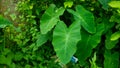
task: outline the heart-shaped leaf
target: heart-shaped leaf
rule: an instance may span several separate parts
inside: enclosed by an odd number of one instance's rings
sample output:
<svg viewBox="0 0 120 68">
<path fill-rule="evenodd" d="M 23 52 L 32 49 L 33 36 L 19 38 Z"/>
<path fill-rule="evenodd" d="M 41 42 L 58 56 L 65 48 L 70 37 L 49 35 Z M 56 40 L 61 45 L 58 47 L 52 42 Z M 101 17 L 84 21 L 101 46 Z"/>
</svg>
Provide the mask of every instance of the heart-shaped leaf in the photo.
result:
<svg viewBox="0 0 120 68">
<path fill-rule="evenodd" d="M 75 20 L 79 21 L 81 25 L 82 25 L 84 29 L 88 31 L 90 33 L 95 33 L 96 31 L 94 20 L 94 18 L 93 14 L 85 9 L 80 5 L 77 5 L 76 7 L 76 11 L 71 10 L 73 9 L 68 9 L 68 12 L 74 15 L 75 19 Z"/>
<path fill-rule="evenodd" d="M 76 46 L 77 42 L 81 39 L 80 30 L 80 24 L 81 23 L 77 22 L 72 23 L 70 27 L 68 29 L 65 23 L 61 21 L 60 21 L 55 28 L 53 34 L 53 39 L 52 43 L 54 47 L 54 51 L 55 50 L 58 57 L 61 63 L 66 64 L 70 61 L 73 55 L 76 51 Z"/>
<path fill-rule="evenodd" d="M 56 25 L 59 20 L 59 16 L 63 14 L 65 9 L 62 7 L 58 8 L 60 9 L 54 9 L 57 7 L 53 4 L 50 5 L 50 6 L 45 12 L 42 16 L 41 20 L 40 21 L 40 25 L 41 33 L 44 34 L 45 34 L 49 31 Z"/>
<path fill-rule="evenodd" d="M 92 51 L 92 49 L 96 47 L 98 44 L 99 43 L 100 43 L 102 33 L 104 30 L 104 25 L 103 24 L 99 24 L 98 26 L 97 24 L 97 29 L 96 33 L 92 35 L 89 33 L 82 29 L 81 30 L 81 39 L 77 46 L 78 46 L 77 49 L 76 56 L 78 57 L 79 61 L 81 64 L 82 65 L 86 64 L 85 63 L 85 60 L 91 55 Z"/>
</svg>

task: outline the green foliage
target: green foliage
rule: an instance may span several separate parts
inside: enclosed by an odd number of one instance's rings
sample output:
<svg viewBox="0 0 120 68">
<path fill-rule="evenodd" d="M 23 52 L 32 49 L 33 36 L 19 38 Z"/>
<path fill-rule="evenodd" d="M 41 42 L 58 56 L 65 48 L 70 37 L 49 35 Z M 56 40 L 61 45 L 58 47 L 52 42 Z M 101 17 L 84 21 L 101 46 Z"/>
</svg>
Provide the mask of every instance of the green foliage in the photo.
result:
<svg viewBox="0 0 120 68">
<path fill-rule="evenodd" d="M 88 31 L 90 33 L 95 33 L 96 30 L 94 20 L 94 16 L 92 15 L 93 14 L 83 8 L 81 5 L 77 5 L 76 8 L 76 12 L 70 9 L 68 9 L 68 13 L 69 12 L 75 16 L 75 20 L 79 21 L 80 23 L 80 25 L 82 25 L 84 29 Z M 84 12 L 84 13 L 83 14 L 83 12 Z M 88 18 L 89 18 L 89 19 L 88 20 Z"/>
<path fill-rule="evenodd" d="M 100 38 L 102 34 L 102 33 L 104 30 L 104 26 L 101 24 L 100 23 L 97 27 L 97 32 L 95 34 L 91 35 L 87 32 L 84 30 L 81 31 L 82 38 L 80 39 L 82 39 L 78 44 L 77 50 L 76 54 L 79 59 L 79 60 L 82 66 L 83 65 L 85 64 L 85 60 L 91 55 L 92 51 L 92 49 L 96 47 L 98 44 L 99 43 L 100 43 L 101 38 Z"/>
<path fill-rule="evenodd" d="M 102 67 L 98 67 L 96 64 L 96 53 L 94 53 L 94 55 L 92 59 L 91 61 L 90 59 L 91 67 L 92 68 L 100 68 Z"/>
<path fill-rule="evenodd" d="M 65 22 L 59 22 L 54 30 L 53 35 L 53 43 L 52 41 L 55 50 L 59 59 L 61 63 L 66 64 L 69 62 L 76 51 L 76 46 L 77 42 L 81 39 L 80 32 L 80 23 L 79 22 L 75 22 L 71 24 L 69 28 L 67 28 L 67 26 L 63 23 Z"/>
<path fill-rule="evenodd" d="M 16 8 L 16 12 L 18 13 L 14 13 L 10 14 L 6 12 L 4 13 L 5 17 L 10 16 L 13 22 L 10 21 L 1 16 L 0 17 L 0 67 L 3 68 L 56 68 L 62 68 L 60 67 L 67 68 L 119 68 L 120 66 L 119 56 L 120 50 L 119 51 L 120 25 L 120 14 L 119 1 L 103 0 L 94 0 L 88 1 L 90 0 L 59 0 L 61 1 L 53 0 L 21 0 L 17 2 Z M 78 59 L 78 63 L 73 63 L 75 62 L 72 62 L 77 60 L 72 58 L 74 56 Z M 101 5 L 102 7 L 104 9 L 101 9 Z"/>
<path fill-rule="evenodd" d="M 118 68 L 119 62 L 119 54 L 120 53 L 116 52 L 112 54 L 111 53 L 110 51 L 105 51 L 104 58 L 105 56 L 104 64 L 104 68 Z"/>
<path fill-rule="evenodd" d="M 102 4 L 102 8 L 106 10 L 109 8 L 108 3 L 112 0 L 97 0 Z"/>
<path fill-rule="evenodd" d="M 4 18 L 0 15 L 0 28 L 5 28 L 7 26 L 12 24 L 10 21 Z"/>
<path fill-rule="evenodd" d="M 55 10 L 55 5 L 53 4 L 51 5 L 50 6 L 45 12 L 42 16 L 41 21 L 40 19 L 41 26 L 40 24 L 41 33 L 44 34 L 45 34 L 49 31 L 56 25 L 59 20 L 59 16 L 63 14 L 64 10 L 64 8 L 60 7 L 62 8 L 56 9 Z"/>
<path fill-rule="evenodd" d="M 111 35 L 111 39 L 109 39 L 113 41 L 116 40 L 120 38 L 120 31 L 118 31 L 116 32 Z"/>
<path fill-rule="evenodd" d="M 118 40 L 111 40 L 111 34 L 113 33 L 109 32 L 106 34 L 105 47 L 108 49 L 112 49 L 118 42 Z"/>
<path fill-rule="evenodd" d="M 120 1 L 112 1 L 108 4 L 112 7 L 115 8 L 120 8 L 119 4 L 120 6 Z"/>
<path fill-rule="evenodd" d="M 64 7 L 67 8 L 67 7 L 71 8 L 73 4 L 73 2 L 71 1 L 66 1 L 68 2 L 64 2 Z"/>
</svg>

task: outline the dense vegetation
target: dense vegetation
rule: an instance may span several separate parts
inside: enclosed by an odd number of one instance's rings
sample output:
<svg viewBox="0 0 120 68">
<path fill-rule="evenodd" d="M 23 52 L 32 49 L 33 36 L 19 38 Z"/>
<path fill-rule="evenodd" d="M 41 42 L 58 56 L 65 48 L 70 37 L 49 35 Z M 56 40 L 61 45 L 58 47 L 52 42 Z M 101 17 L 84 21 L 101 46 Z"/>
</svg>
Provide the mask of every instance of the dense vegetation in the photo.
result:
<svg viewBox="0 0 120 68">
<path fill-rule="evenodd" d="M 4 14 L 0 14 L 0 68 L 120 68 L 120 48 L 119 44 L 120 44 L 119 40 L 120 36 L 120 1 L 112 0 L 21 0 L 17 2 L 16 9 L 17 13 L 14 13 L 10 14 L 10 19 L 5 18 L 7 14 L 6 13 L 10 11 L 8 11 L 4 12 Z"/>
</svg>

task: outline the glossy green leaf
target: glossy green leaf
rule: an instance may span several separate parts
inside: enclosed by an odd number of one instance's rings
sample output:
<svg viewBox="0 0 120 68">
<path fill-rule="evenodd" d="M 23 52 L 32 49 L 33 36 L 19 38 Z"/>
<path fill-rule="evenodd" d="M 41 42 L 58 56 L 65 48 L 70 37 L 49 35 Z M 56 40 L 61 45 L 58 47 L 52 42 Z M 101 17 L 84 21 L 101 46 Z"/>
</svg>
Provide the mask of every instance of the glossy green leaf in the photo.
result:
<svg viewBox="0 0 120 68">
<path fill-rule="evenodd" d="M 7 26 L 13 24 L 8 20 L 6 19 L 1 16 L 0 17 L 0 28 L 3 28 Z"/>
<path fill-rule="evenodd" d="M 78 44 L 77 47 L 78 45 L 76 55 L 78 57 L 79 61 L 81 64 L 81 65 L 85 65 L 85 60 L 91 55 L 93 47 L 94 49 L 98 44 L 99 43 L 100 43 L 102 33 L 104 30 L 104 25 L 103 24 L 99 24 L 97 27 L 97 32 L 96 33 L 92 35 L 84 30 L 81 30 L 81 40 Z"/>
<path fill-rule="evenodd" d="M 70 27 L 68 29 L 65 23 L 61 21 L 60 21 L 55 28 L 53 34 L 53 39 L 52 43 L 54 47 L 54 49 L 61 63 L 66 64 L 71 60 L 71 58 L 76 51 L 76 46 L 77 42 L 81 39 L 80 30 L 80 24 L 81 23 L 77 22 L 72 23 Z"/>
<path fill-rule="evenodd" d="M 40 25 L 41 33 L 44 34 L 45 34 L 49 31 L 56 25 L 59 20 L 59 16 L 63 14 L 65 9 L 62 7 L 61 7 L 57 9 L 54 9 L 57 7 L 53 4 L 50 5 L 50 6 L 45 12 L 42 16 L 41 20 L 40 21 Z"/>
<path fill-rule="evenodd" d="M 120 8 L 120 1 L 111 1 L 109 4 L 111 7 L 116 8 Z"/>
<path fill-rule="evenodd" d="M 80 5 L 77 5 L 76 7 L 76 11 L 71 10 L 73 9 L 68 9 L 68 12 L 74 15 L 75 19 L 75 20 L 79 21 L 81 25 L 82 25 L 84 29 L 88 31 L 90 33 L 95 33 L 96 31 L 94 20 L 94 18 L 93 14 L 85 9 Z"/>
<path fill-rule="evenodd" d="M 102 4 L 102 8 L 106 10 L 109 8 L 108 3 L 112 0 L 97 0 Z"/>
<path fill-rule="evenodd" d="M 120 31 L 118 31 L 116 32 L 111 35 L 111 39 L 109 39 L 113 41 L 116 40 L 120 38 Z"/>
<path fill-rule="evenodd" d="M 105 58 L 104 63 L 104 68 L 120 68 L 118 67 L 119 65 L 119 53 L 118 52 L 112 53 L 109 51 L 105 51 L 104 58 Z"/>
<path fill-rule="evenodd" d="M 112 49 L 118 42 L 118 40 L 112 40 L 114 41 L 110 40 L 112 33 L 113 32 L 109 32 L 106 34 L 105 47 L 108 49 Z"/>
</svg>

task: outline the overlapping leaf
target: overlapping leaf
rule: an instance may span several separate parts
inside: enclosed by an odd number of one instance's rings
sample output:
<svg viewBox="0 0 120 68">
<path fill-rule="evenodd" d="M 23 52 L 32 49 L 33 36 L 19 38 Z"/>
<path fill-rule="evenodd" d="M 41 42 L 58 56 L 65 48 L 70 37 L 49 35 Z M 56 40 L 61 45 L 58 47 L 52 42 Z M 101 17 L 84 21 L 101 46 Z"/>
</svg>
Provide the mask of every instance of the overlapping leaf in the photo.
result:
<svg viewBox="0 0 120 68">
<path fill-rule="evenodd" d="M 39 34 L 38 37 L 37 42 L 36 40 L 37 46 L 37 47 L 41 46 L 43 44 L 49 39 L 49 35 L 47 34 Z"/>
<path fill-rule="evenodd" d="M 58 57 L 61 63 L 66 64 L 71 60 L 71 58 L 76 51 L 76 46 L 77 42 L 81 39 L 80 30 L 80 24 L 81 23 L 77 22 L 72 23 L 70 27 L 68 29 L 65 23 L 61 21 L 61 22 L 58 23 L 54 30 L 53 35 L 53 39 L 52 43 L 54 47 L 54 51 L 55 50 Z"/>
<path fill-rule="evenodd" d="M 112 0 L 97 0 L 102 4 L 102 8 L 106 10 L 109 8 L 108 3 Z"/>
<path fill-rule="evenodd" d="M 110 51 L 105 51 L 104 58 L 105 58 L 104 63 L 104 68 L 119 68 L 119 54 L 120 53 L 116 52 L 112 54 L 111 53 Z"/>
<path fill-rule="evenodd" d="M 76 55 L 78 58 L 82 66 L 83 65 L 85 64 L 85 60 L 91 55 L 92 51 L 92 49 L 96 47 L 98 44 L 99 43 L 100 43 L 102 33 L 104 30 L 104 25 L 103 24 L 99 24 L 97 27 L 97 32 L 96 33 L 92 35 L 84 30 L 81 30 L 81 38 L 82 40 L 78 43 L 77 47 L 78 45 Z"/>
<path fill-rule="evenodd" d="M 80 5 L 77 5 L 76 7 L 76 11 L 74 11 L 70 9 L 68 9 L 68 13 L 69 12 L 74 15 L 75 19 L 75 20 L 79 21 L 81 25 L 82 25 L 84 29 L 88 31 L 90 33 L 95 33 L 96 31 L 94 20 L 94 18 L 93 14 L 85 9 Z"/>
<path fill-rule="evenodd" d="M 118 40 L 113 40 L 114 39 L 114 37 L 112 38 L 112 40 L 111 39 L 112 32 L 110 31 L 106 34 L 105 46 L 107 49 L 112 49 L 119 42 Z M 115 38 L 116 38 L 116 37 Z"/>
<path fill-rule="evenodd" d="M 56 25 L 59 20 L 59 16 L 63 14 L 65 9 L 62 7 L 58 9 L 54 9 L 57 7 L 53 4 L 50 5 L 50 6 L 45 12 L 42 16 L 42 17 L 40 21 L 40 25 L 41 33 L 44 34 L 45 34 L 49 31 Z"/>
</svg>

